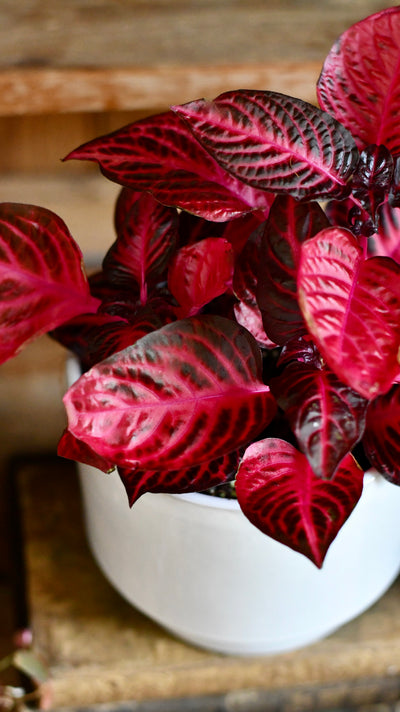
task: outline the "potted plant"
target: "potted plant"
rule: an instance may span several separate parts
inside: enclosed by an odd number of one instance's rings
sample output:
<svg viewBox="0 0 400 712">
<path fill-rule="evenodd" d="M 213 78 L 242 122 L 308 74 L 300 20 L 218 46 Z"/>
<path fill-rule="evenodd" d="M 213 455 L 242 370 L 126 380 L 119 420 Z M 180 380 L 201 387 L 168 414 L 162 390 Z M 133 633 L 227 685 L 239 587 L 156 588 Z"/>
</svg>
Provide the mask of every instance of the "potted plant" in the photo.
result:
<svg viewBox="0 0 400 712">
<path fill-rule="evenodd" d="M 316 639 L 370 605 L 392 581 L 400 566 L 400 534 L 394 528 L 398 516 L 400 469 L 400 128 L 397 120 L 400 98 L 400 6 L 367 17 L 346 31 L 330 50 L 318 82 L 319 107 L 273 91 L 231 90 L 211 101 L 197 100 L 93 140 L 71 152 L 66 159 L 97 161 L 104 176 L 122 185 L 115 212 L 116 239 L 106 255 L 100 272 L 87 279 L 81 267 L 81 253 L 61 219 L 41 207 L 4 204 L 0 208 L 1 240 L 1 355 L 3 362 L 36 335 L 49 332 L 76 355 L 83 371 L 64 396 L 69 424 L 59 444 L 59 454 L 86 464 L 85 496 L 96 504 L 88 525 L 93 548 L 110 578 L 114 578 L 115 553 L 111 549 L 113 534 L 125 560 L 123 569 L 137 587 L 146 567 L 157 575 L 133 601 L 183 636 L 221 650 L 251 652 L 283 649 Z M 189 630 L 191 612 L 183 613 L 187 585 L 180 581 L 181 564 L 167 564 L 165 542 L 174 518 L 179 522 L 173 544 L 190 550 L 189 580 L 202 554 L 185 527 L 197 517 L 200 500 L 207 520 L 201 538 L 219 552 L 216 565 L 206 556 L 197 633 Z M 215 630 L 221 618 L 238 619 L 241 630 L 253 627 L 253 640 L 243 646 L 234 630 L 210 642 L 203 633 L 206 618 Z M 227 600 L 238 583 L 221 565 L 231 548 L 237 577 L 246 580 L 257 605 L 238 594 L 231 614 Z M 172 611 L 162 620 L 165 592 L 160 593 L 161 570 L 167 573 L 183 624 L 175 623 Z M 123 485 L 134 511 L 126 507 L 111 531 L 104 524 Z M 286 631 L 267 646 L 263 629 L 287 616 Z M 214 575 L 223 579 L 222 610 L 214 615 Z M 235 500 L 191 494 L 210 490 L 235 492 Z M 254 568 L 239 573 L 239 559 L 248 564 L 252 549 L 257 553 Z M 300 633 L 293 618 L 303 597 L 310 614 L 301 611 Z M 330 600 L 343 599 L 343 612 L 329 616 Z M 94 529 L 109 549 L 103 556 L 94 541 Z M 228 513 L 228 535 L 221 532 L 222 509 Z M 264 594 L 273 589 L 285 615 Z M 148 509 L 156 516 L 148 531 L 144 529 Z M 136 544 L 128 543 L 127 526 L 135 529 Z M 240 520 L 239 535 L 233 533 L 233 511 Z M 115 475 L 94 475 L 93 467 Z M 130 583 L 117 584 L 127 596 Z M 266 564 L 265 546 L 274 563 Z M 382 576 L 373 568 L 383 562 Z M 363 592 L 353 597 L 358 582 Z"/>
</svg>

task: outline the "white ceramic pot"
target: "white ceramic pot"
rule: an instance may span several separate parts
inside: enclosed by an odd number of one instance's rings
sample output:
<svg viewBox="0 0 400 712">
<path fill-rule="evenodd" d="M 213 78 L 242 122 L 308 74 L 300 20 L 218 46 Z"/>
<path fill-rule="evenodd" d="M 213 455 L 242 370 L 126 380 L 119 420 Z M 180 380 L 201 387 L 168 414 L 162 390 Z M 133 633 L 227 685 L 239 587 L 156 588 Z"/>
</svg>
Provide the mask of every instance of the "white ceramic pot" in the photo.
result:
<svg viewBox="0 0 400 712">
<path fill-rule="evenodd" d="M 124 488 L 116 473 L 107 475 L 87 466 L 79 465 L 89 545 L 98 563 L 109 581 L 133 605 L 179 637 L 204 648 L 231 654 L 266 654 L 294 649 L 320 639 L 365 610 L 386 591 L 400 570 L 400 490 L 374 472 L 366 473 L 364 491 L 359 503 L 331 546 L 322 569 L 318 570 L 309 560 L 260 533 L 243 515 L 237 503 L 201 494 L 178 495 L 146 494 L 130 510 Z"/>
</svg>

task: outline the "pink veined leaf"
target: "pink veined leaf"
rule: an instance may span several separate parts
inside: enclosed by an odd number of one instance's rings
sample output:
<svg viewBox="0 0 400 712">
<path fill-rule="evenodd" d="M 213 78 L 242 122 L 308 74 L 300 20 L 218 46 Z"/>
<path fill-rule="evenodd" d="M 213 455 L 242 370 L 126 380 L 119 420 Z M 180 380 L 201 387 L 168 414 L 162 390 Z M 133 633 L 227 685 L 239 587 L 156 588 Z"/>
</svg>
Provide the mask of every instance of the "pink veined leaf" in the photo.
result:
<svg viewBox="0 0 400 712">
<path fill-rule="evenodd" d="M 223 93 L 213 101 L 199 100 L 172 108 L 188 122 L 196 138 L 223 168 L 239 179 L 258 189 L 291 195 L 296 198 L 310 198 L 344 196 L 347 192 L 346 184 L 357 162 L 357 150 L 351 134 L 340 124 L 328 114 L 306 102 L 274 92 L 251 90 L 242 90 Z"/>
<path fill-rule="evenodd" d="M 241 182 L 222 169 L 218 164 L 200 145 L 184 122 L 172 110 L 136 122 L 116 131 L 88 142 L 69 153 L 64 160 L 74 159 L 96 161 L 107 178 L 124 186 L 140 191 L 150 191 L 158 201 L 166 205 L 179 207 L 209 220 L 223 221 L 240 216 L 255 209 L 267 210 L 270 203 L 270 196 Z"/>
<path fill-rule="evenodd" d="M 378 232 L 373 236 L 373 248 L 375 253 L 384 256 L 390 257 L 400 265 L 400 208 L 396 207 L 392 207 L 387 203 L 381 208 L 381 219 Z"/>
<path fill-rule="evenodd" d="M 320 106 L 331 114 L 351 131 L 360 150 L 370 144 L 383 144 L 395 155 L 400 154 L 400 131 L 397 119 L 400 107 L 400 8 L 396 6 L 372 15 L 354 25 L 344 32 L 333 46 L 325 61 L 317 89 Z"/>
<path fill-rule="evenodd" d="M 340 465 L 333 480 L 322 480 L 314 474 L 305 456 L 284 440 L 272 438 L 255 442 L 247 448 L 238 471 L 236 481 L 236 490 L 239 503 L 246 517 L 263 532 L 277 541 L 308 557 L 317 567 L 321 568 L 328 548 L 351 513 L 361 496 L 363 485 L 363 473 L 352 456 L 348 454 Z"/>
<path fill-rule="evenodd" d="M 257 295 L 258 274 L 260 259 L 260 235 L 254 235 L 252 239 L 249 239 L 236 261 L 233 282 L 233 290 L 235 295 L 239 301 L 234 306 L 234 311 L 237 322 L 245 327 L 254 337 L 259 345 L 264 348 L 274 348 L 275 344 L 269 339 L 264 330 L 261 312 L 257 302 L 256 293 Z"/>
<path fill-rule="evenodd" d="M 257 299 L 261 312 L 265 331 L 270 339 L 280 345 L 307 332 L 297 298 L 297 273 L 301 250 L 301 243 L 308 239 L 330 224 L 318 203 L 300 203 L 290 196 L 278 196 L 272 205 L 263 235 L 261 239 Z"/>
<path fill-rule="evenodd" d="M 365 260 L 355 237 L 348 231 L 342 228 L 328 228 L 303 244 L 298 277 L 299 300 L 307 326 L 327 363 L 340 379 L 369 400 L 388 390 L 399 367 L 398 356 L 400 345 L 400 266 L 388 257 L 372 257 Z"/>
<path fill-rule="evenodd" d="M 375 468 L 388 480 L 396 485 L 400 485 L 400 384 L 395 384 L 386 394 L 379 396 L 370 403 L 367 413 L 366 429 L 363 442 L 366 454 Z"/>
<path fill-rule="evenodd" d="M 102 456 L 120 466 L 138 470 L 185 469 L 236 450 L 259 434 L 275 415 L 277 405 L 268 388 L 261 380 L 262 371 L 261 354 L 252 336 L 234 322 L 218 316 L 198 316 L 172 323 L 140 339 L 136 344 L 100 363 L 85 374 L 69 390 L 64 398 L 70 431 Z"/>
<path fill-rule="evenodd" d="M 253 212 L 235 220 L 229 221 L 226 225 L 222 235 L 232 246 L 235 256 L 237 256 L 241 254 L 247 243 L 252 237 L 254 240 L 259 233 L 260 236 L 265 225 L 266 213 Z M 271 196 L 271 206 L 273 202 L 274 196 Z"/>
<path fill-rule="evenodd" d="M 96 312 L 99 301 L 91 296 L 82 265 L 82 255 L 63 221 L 51 211 L 36 206 L 4 203 L 0 207 L 0 363 L 12 357 L 27 343 L 37 336 L 47 332 L 80 313 Z"/>
<path fill-rule="evenodd" d="M 154 470 L 143 471 L 126 468 L 118 468 L 118 472 L 127 492 L 130 506 L 134 504 L 141 495 L 147 492 L 158 493 L 162 492 L 175 494 L 193 492 L 199 492 L 232 480 L 237 469 L 239 461 L 239 453 L 235 451 L 221 456 L 217 459 L 177 471 L 162 470 L 158 471 Z"/>
<path fill-rule="evenodd" d="M 93 467 L 107 473 L 113 470 L 114 466 L 111 460 L 108 460 L 94 452 L 87 444 L 79 440 L 66 428 L 59 442 L 58 447 L 57 454 L 61 457 L 92 466 Z"/>
<path fill-rule="evenodd" d="M 277 400 L 278 404 L 284 411 L 302 451 L 306 456 L 315 474 L 323 479 L 332 479 L 339 464 L 344 457 L 362 437 L 364 431 L 367 405 L 368 401 L 348 386 L 342 383 L 333 372 L 326 368 L 319 368 L 312 364 L 292 363 L 285 368 L 281 375 L 269 382 L 271 389 Z"/>
<path fill-rule="evenodd" d="M 117 239 L 106 254 L 103 264 L 103 268 L 106 275 L 114 284 L 119 284 L 126 287 L 133 284 L 139 286 L 141 302 L 145 304 L 147 300 L 148 289 L 165 277 L 168 262 L 175 248 L 177 240 L 178 218 L 175 210 L 162 205 L 148 193 L 139 194 L 124 188 L 117 201 L 115 222 L 118 227 Z"/>
<path fill-rule="evenodd" d="M 170 265 L 168 273 L 168 287 L 180 306 L 176 308 L 176 313 L 179 318 L 195 315 L 204 306 L 215 298 L 225 293 L 231 284 L 232 280 L 234 263 L 232 246 L 224 238 L 210 237 L 182 248 L 177 252 Z"/>
</svg>

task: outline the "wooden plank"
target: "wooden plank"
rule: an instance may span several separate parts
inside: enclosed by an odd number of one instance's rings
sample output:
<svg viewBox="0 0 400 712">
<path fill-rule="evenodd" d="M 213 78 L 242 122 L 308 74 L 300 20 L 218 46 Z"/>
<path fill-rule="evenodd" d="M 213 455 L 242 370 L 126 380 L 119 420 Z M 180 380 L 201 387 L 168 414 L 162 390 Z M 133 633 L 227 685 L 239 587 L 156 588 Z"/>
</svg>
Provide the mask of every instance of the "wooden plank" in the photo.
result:
<svg viewBox="0 0 400 712">
<path fill-rule="evenodd" d="M 201 97 L 213 98 L 223 91 L 235 88 L 246 88 L 269 89 L 297 96 L 315 102 L 315 85 L 321 67 L 319 62 L 309 61 L 301 64 L 290 62 L 279 63 L 218 66 L 165 67 L 101 69 L 29 69 L 0 71 L 0 115 L 10 115 L 128 110 L 154 110 Z"/>
</svg>

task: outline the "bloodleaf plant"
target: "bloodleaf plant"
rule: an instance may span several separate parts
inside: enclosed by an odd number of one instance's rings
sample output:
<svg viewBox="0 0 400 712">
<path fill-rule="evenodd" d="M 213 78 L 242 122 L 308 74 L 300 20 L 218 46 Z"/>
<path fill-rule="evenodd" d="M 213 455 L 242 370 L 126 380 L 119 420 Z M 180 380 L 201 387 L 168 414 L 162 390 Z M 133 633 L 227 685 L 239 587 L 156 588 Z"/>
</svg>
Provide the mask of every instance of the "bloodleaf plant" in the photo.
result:
<svg viewBox="0 0 400 712">
<path fill-rule="evenodd" d="M 196 100 L 137 122 L 80 146 L 65 158 L 97 162 L 104 176 L 122 186 L 115 209 L 116 238 L 97 273 L 87 279 L 81 265 L 81 253 L 61 219 L 42 207 L 3 203 L 0 208 L 0 352 L 3 362 L 35 336 L 48 331 L 79 358 L 84 374 L 64 395 L 69 424 L 60 441 L 59 454 L 108 471 L 117 467 L 131 505 L 144 493 L 204 491 L 234 481 L 239 504 L 247 518 L 264 533 L 305 555 L 321 568 L 327 550 L 362 495 L 364 471 L 372 466 L 396 486 L 400 483 L 400 6 L 369 16 L 346 31 L 334 45 L 325 62 L 317 86 L 318 106 L 276 92 L 249 90 L 227 91 L 212 101 Z"/>
</svg>

